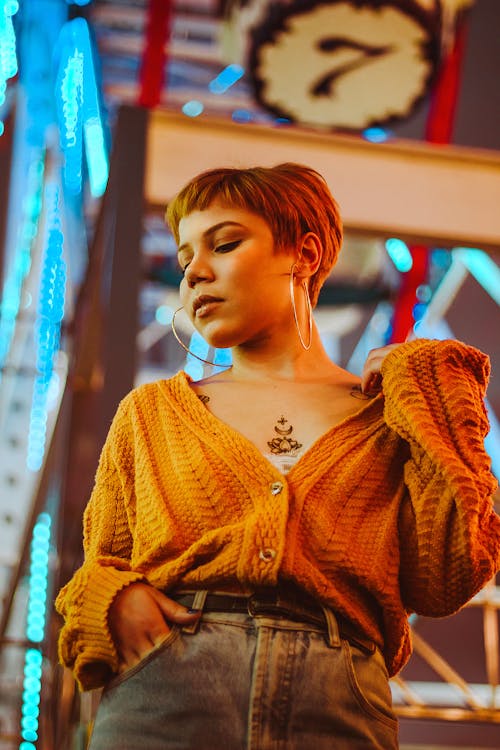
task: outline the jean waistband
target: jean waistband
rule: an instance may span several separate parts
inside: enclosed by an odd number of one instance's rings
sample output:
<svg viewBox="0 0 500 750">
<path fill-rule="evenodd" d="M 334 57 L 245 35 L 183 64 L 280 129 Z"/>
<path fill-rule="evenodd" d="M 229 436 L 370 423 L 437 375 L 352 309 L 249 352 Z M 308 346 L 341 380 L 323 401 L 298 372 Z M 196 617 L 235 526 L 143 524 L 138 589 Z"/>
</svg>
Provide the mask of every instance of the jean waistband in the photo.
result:
<svg viewBox="0 0 500 750">
<path fill-rule="evenodd" d="M 281 589 L 276 586 L 258 590 L 247 596 L 201 591 L 192 591 L 168 592 L 168 596 L 188 608 L 196 607 L 206 612 L 219 612 L 244 613 L 252 617 L 267 616 L 282 618 L 314 625 L 326 631 L 331 630 L 332 615 L 334 617 L 341 638 L 369 653 L 373 653 L 376 648 L 375 643 L 366 637 L 347 619 L 323 606 L 307 593 L 296 589 Z"/>
</svg>

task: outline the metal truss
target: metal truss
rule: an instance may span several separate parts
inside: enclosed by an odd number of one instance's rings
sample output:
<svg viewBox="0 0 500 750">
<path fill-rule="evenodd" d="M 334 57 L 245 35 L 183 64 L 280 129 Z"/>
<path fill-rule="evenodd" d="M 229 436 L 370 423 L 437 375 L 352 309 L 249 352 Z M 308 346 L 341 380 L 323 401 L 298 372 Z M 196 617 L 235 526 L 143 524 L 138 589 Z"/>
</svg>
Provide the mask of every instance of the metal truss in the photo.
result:
<svg viewBox="0 0 500 750">
<path fill-rule="evenodd" d="M 499 648 L 499 630 L 500 588 L 493 580 L 465 606 L 482 609 L 485 668 L 487 684 L 470 684 L 450 662 L 446 659 L 413 628 L 412 635 L 414 651 L 437 675 L 442 681 L 430 682 L 407 680 L 400 675 L 392 679 L 394 707 L 398 717 L 405 718 L 471 722 L 483 722 L 500 724 L 500 701 L 499 678 L 500 655 Z"/>
</svg>

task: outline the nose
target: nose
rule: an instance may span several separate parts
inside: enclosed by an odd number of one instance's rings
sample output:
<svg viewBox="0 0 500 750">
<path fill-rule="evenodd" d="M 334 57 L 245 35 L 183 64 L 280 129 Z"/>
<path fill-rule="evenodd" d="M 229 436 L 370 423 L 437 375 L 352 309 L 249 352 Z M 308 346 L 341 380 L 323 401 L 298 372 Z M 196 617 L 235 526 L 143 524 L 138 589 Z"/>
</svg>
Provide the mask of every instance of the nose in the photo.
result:
<svg viewBox="0 0 500 750">
<path fill-rule="evenodd" d="M 200 254 L 195 254 L 189 263 L 184 275 L 189 288 L 194 288 L 197 283 L 211 279 L 213 275 L 209 264 Z"/>
</svg>

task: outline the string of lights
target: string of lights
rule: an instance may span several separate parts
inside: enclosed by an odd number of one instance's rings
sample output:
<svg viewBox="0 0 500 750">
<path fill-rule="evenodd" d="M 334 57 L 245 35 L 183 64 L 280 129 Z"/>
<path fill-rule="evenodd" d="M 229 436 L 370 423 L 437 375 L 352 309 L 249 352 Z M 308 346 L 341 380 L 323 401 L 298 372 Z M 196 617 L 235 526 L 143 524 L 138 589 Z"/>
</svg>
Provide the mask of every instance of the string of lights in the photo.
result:
<svg viewBox="0 0 500 750">
<path fill-rule="evenodd" d="M 40 646 L 45 636 L 50 545 L 51 539 L 51 516 L 47 513 L 40 513 L 33 529 L 30 553 L 30 564 L 28 584 L 28 606 L 26 626 L 26 639 L 32 644 L 26 649 L 24 665 L 23 690 L 21 712 L 21 733 L 22 741 L 19 746 L 19 750 L 35 750 L 38 736 L 43 670 L 43 656 Z"/>
<path fill-rule="evenodd" d="M 45 189 L 45 200 L 47 204 L 47 235 L 41 275 L 37 322 L 35 326 L 36 334 L 36 364 L 37 374 L 34 383 L 28 438 L 27 468 L 35 472 L 41 468 L 45 451 L 45 445 L 50 387 L 54 385 L 54 358 L 59 349 L 61 323 L 64 316 L 64 309 L 66 278 L 66 266 L 63 254 L 63 235 L 61 229 L 59 198 L 59 186 L 48 182 Z"/>
<path fill-rule="evenodd" d="M 58 42 L 60 58 L 56 80 L 57 108 L 60 127 L 60 144 L 65 157 L 64 174 L 65 187 L 71 192 L 78 193 L 82 191 L 82 156 L 84 143 L 90 190 L 94 198 L 103 195 L 108 180 L 109 164 L 94 63 L 92 46 L 87 22 L 82 18 L 76 18 L 65 24 L 61 30 Z"/>
<path fill-rule="evenodd" d="M 26 190 L 23 202 L 20 226 L 17 239 L 17 245 L 13 254 L 13 260 L 8 269 L 5 279 L 0 307 L 0 374 L 5 366 L 9 353 L 21 305 L 21 301 L 24 282 L 31 268 L 33 243 L 37 235 L 42 202 L 42 195 L 44 175 L 44 164 L 43 155 L 39 154 L 32 162 L 29 167 L 26 182 Z"/>
<path fill-rule="evenodd" d="M 18 65 L 16 51 L 16 39 L 12 19 L 19 9 L 19 3 L 15 0 L 0 0 L 0 110 L 6 99 L 7 81 L 15 76 L 18 70 Z M 3 134 L 5 127 L 1 118 L 0 121 L 0 136 Z"/>
</svg>

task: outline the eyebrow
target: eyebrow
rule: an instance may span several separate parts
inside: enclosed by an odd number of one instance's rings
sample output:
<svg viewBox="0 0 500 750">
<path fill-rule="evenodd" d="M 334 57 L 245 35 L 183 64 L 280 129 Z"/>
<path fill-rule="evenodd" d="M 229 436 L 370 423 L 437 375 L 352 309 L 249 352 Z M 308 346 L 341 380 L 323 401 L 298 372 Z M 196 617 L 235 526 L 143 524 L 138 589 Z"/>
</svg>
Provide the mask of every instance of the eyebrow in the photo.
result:
<svg viewBox="0 0 500 750">
<path fill-rule="evenodd" d="M 228 226 L 244 228 L 242 224 L 238 222 L 228 220 L 216 224 L 210 227 L 203 232 L 202 236 L 204 240 L 211 238 L 219 230 Z M 190 247 L 190 243 L 187 242 L 180 245 L 177 251 L 178 256 L 184 251 Z"/>
</svg>

